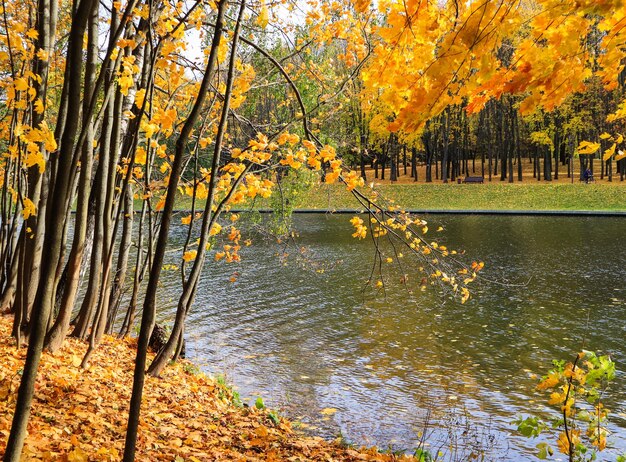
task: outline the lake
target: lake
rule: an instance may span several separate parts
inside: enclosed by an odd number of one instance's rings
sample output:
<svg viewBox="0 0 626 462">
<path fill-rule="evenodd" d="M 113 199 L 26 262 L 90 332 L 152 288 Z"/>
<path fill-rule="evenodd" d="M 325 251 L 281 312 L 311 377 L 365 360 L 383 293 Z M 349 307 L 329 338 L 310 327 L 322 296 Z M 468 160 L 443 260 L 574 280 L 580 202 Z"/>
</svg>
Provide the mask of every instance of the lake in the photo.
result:
<svg viewBox="0 0 626 462">
<path fill-rule="evenodd" d="M 511 421 L 521 415 L 549 415 L 548 395 L 534 391 L 537 377 L 547 373 L 553 359 L 571 360 L 583 348 L 612 356 L 619 371 L 605 401 L 610 411 L 613 450 L 626 452 L 626 341 L 626 222 L 623 218 L 443 215 L 426 216 L 432 231 L 443 225 L 444 232 L 432 233 L 450 248 L 465 249 L 468 259 L 484 261 L 486 266 L 470 300 L 463 305 L 434 291 L 410 293 L 396 282 L 384 293 L 363 286 L 371 271 L 373 248 L 370 240 L 359 241 L 351 237 L 350 215 L 295 215 L 296 239 L 280 244 L 253 233 L 253 245 L 242 250 L 241 264 L 213 263 L 207 268 L 186 330 L 188 356 L 212 374 L 223 374 L 250 404 L 260 395 L 266 404 L 302 424 L 304 431 L 330 438 L 342 437 L 345 442 L 411 452 L 424 439 L 433 453 L 440 447 L 448 461 L 463 458 L 474 448 L 488 449 L 488 460 L 527 460 L 539 441 L 519 437 Z M 176 272 L 161 288 L 159 321 L 171 322 L 180 278 Z M 384 272 L 389 281 L 396 281 L 402 272 L 393 264 Z M 173 242 L 183 239 L 182 227 L 171 234 Z M 410 260 L 402 271 L 411 274 Z M 604 460 L 614 460 L 616 455 L 607 453 Z M 228 282 L 235 271 L 237 282 Z"/>
</svg>

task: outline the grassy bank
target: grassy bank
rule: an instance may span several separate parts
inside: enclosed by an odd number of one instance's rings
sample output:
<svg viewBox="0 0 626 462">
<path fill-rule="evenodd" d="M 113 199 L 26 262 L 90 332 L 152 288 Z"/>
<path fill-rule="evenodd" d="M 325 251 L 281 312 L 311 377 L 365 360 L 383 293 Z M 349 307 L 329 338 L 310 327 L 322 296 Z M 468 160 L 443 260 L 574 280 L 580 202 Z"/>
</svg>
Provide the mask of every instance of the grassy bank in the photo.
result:
<svg viewBox="0 0 626 462">
<path fill-rule="evenodd" d="M 564 183 L 515 183 L 511 184 L 496 181 L 486 184 L 444 184 L 440 183 L 394 184 L 376 184 L 375 189 L 380 192 L 381 196 L 405 209 L 420 210 L 510 210 L 537 211 L 626 211 L 626 182 L 585 184 L 581 183 L 570 184 Z M 321 184 L 290 198 L 291 205 L 298 209 L 338 210 L 343 209 L 359 209 L 360 205 L 351 194 L 341 185 L 336 184 L 332 185 Z M 248 203 L 244 207 L 264 208 L 271 207 L 271 199 L 258 199 L 252 204 Z M 186 210 L 192 205 L 189 197 L 181 197 L 176 208 Z M 196 210 L 204 208 L 204 201 L 197 201 Z"/>
<path fill-rule="evenodd" d="M 407 209 L 432 210 L 440 209 L 455 210 L 537 210 L 626 211 L 626 183 L 602 184 L 567 184 L 525 183 L 503 184 L 498 181 L 490 184 L 415 184 L 377 185 L 376 189 L 386 198 L 394 201 L 397 205 Z M 317 209 L 328 209 L 359 208 L 358 204 L 349 192 L 339 185 L 320 185 L 297 197 L 294 204 L 296 208 Z"/>
<path fill-rule="evenodd" d="M 378 453 L 375 449 L 359 450 L 341 447 L 318 438 L 306 437 L 292 430 L 290 422 L 265 409 L 238 407 L 231 389 L 199 373 L 193 364 L 184 361 L 166 368 L 161 379 L 148 378 L 145 388 L 138 442 L 137 460 L 148 461 L 163 460 L 174 461 L 245 460 L 349 461 L 360 460 L 392 461 L 409 459 Z M 94 353 L 91 365 L 87 370 L 78 366 L 87 346 L 84 342 L 71 338 L 58 354 L 44 354 L 40 368 L 26 442 L 22 460 L 116 461 L 121 459 L 132 379 L 135 344 L 133 339 L 120 340 L 107 336 L 100 348 Z M 8 437 L 20 375 L 27 349 L 16 349 L 10 335 L 11 319 L 0 315 L 0 454 L 2 458 Z"/>
</svg>

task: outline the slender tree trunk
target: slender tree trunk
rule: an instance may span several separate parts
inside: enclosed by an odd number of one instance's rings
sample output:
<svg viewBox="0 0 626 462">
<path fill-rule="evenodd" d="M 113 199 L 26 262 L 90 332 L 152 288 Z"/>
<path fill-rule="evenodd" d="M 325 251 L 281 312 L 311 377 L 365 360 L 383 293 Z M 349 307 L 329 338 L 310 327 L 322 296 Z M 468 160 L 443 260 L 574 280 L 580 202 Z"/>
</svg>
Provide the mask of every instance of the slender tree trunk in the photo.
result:
<svg viewBox="0 0 626 462">
<path fill-rule="evenodd" d="M 397 166 L 396 149 L 396 141 L 394 136 L 390 135 L 388 142 L 388 153 L 390 160 L 390 182 L 396 182 L 398 178 Z"/>
<path fill-rule="evenodd" d="M 226 0 L 221 0 L 218 4 L 218 9 L 214 34 L 209 55 L 207 66 L 194 106 L 178 137 L 167 190 L 167 194 L 162 216 L 161 226 L 157 242 L 145 296 L 143 314 L 138 342 L 128 422 L 123 460 L 127 462 L 134 462 L 141 404 L 149 339 L 154 325 L 156 294 L 166 248 L 171 219 L 187 143 L 192 130 L 198 119 L 214 76 L 217 51 L 221 40 L 224 16 L 227 6 Z M 245 0 L 241 2 L 240 18 L 245 7 Z"/>
<path fill-rule="evenodd" d="M 130 188 L 125 195 L 125 208 L 123 222 L 122 236 L 120 242 L 118 258 L 111 296 L 109 315 L 106 332 L 110 334 L 113 332 L 114 325 L 118 310 L 123 296 L 132 238 L 133 210 L 133 192 Z"/>
<path fill-rule="evenodd" d="M 87 59 L 85 67 L 83 106 L 83 125 L 88 126 L 85 142 L 81 149 L 80 168 L 74 236 L 67 266 L 67 280 L 64 288 L 59 315 L 48 335 L 47 347 L 52 351 L 57 351 L 61 346 L 69 329 L 69 324 L 79 285 L 80 278 L 87 233 L 91 188 L 91 183 L 93 160 L 93 144 L 95 135 L 92 119 L 87 118 L 89 110 L 89 102 L 94 90 L 98 42 L 98 15 L 97 2 L 94 2 L 94 6 L 90 14 L 88 29 L 88 46 Z"/>
<path fill-rule="evenodd" d="M 449 109 L 447 109 L 443 117 L 444 122 L 442 125 L 443 154 L 442 160 L 441 171 L 441 177 L 443 184 L 448 182 L 449 146 Z"/>
<path fill-rule="evenodd" d="M 19 461 L 25 437 L 39 364 L 50 311 L 52 307 L 54 290 L 54 277 L 58 264 L 58 258 L 61 252 L 62 238 L 65 222 L 64 218 L 51 215 L 51 219 L 46 222 L 45 237 L 46 245 L 43 249 L 43 253 L 39 284 L 32 314 L 32 326 L 26 360 L 20 385 L 10 433 L 4 457 L 5 462 L 15 462 Z M 58 169 L 62 172 L 68 172 L 75 168 L 73 155 L 75 139 L 78 130 L 80 106 L 83 41 L 88 14 L 92 8 L 93 0 L 78 0 L 68 39 L 67 66 L 70 70 L 69 74 L 70 80 L 68 95 L 68 112 L 58 157 Z M 57 175 L 54 182 L 50 209 L 56 213 L 65 209 L 65 204 L 68 198 L 70 186 L 69 178 L 65 175 Z M 43 0 L 41 10 L 49 10 L 50 4 Z"/>
</svg>

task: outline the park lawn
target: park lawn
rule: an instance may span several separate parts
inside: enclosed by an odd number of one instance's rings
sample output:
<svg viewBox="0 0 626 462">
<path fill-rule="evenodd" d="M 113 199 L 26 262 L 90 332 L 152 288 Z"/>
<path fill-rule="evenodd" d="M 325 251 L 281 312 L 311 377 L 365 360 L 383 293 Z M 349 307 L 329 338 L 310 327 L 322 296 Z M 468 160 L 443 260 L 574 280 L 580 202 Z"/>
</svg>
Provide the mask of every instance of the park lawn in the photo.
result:
<svg viewBox="0 0 626 462">
<path fill-rule="evenodd" d="M 318 438 L 305 436 L 293 430 L 291 423 L 268 410 L 235 406 L 233 390 L 199 372 L 198 368 L 188 361 L 182 361 L 165 369 L 161 378 L 147 378 L 144 391 L 136 461 L 167 460 L 172 461 L 246 460 L 353 461 L 361 460 L 392 461 L 415 459 L 379 453 L 376 449 L 352 449 Z M 88 344 L 76 339 L 69 339 L 57 354 L 44 353 L 40 367 L 22 461 L 121 461 L 132 380 L 133 363 L 136 352 L 136 339 L 119 339 L 107 335 L 92 356 L 91 364 L 86 370 L 79 367 Z M 0 314 L 0 455 L 1 459 L 7 442 L 21 372 L 26 354 L 26 348 L 16 349 L 14 340 L 11 336 L 11 318 Z M 311 410 L 328 416 L 335 409 Z"/>
<path fill-rule="evenodd" d="M 478 211 L 613 211 L 626 212 L 626 182 L 600 183 L 585 184 L 580 182 L 572 184 L 564 183 L 503 183 L 495 181 L 491 183 L 480 184 L 434 183 L 375 184 L 374 188 L 384 200 L 381 204 L 394 204 L 404 209 L 422 211 L 437 210 Z M 319 184 L 306 191 L 301 191 L 294 197 L 288 197 L 292 208 L 303 210 L 336 211 L 341 210 L 359 210 L 363 207 L 342 184 Z M 272 208 L 272 203 L 277 203 L 278 199 L 275 195 L 273 199 L 258 198 L 235 207 L 235 209 L 263 209 Z M 181 196 L 176 205 L 176 210 L 190 210 L 191 198 Z M 204 209 L 204 201 L 199 199 L 196 203 L 196 212 Z M 366 195 L 370 195 L 370 186 L 361 189 Z"/>
<path fill-rule="evenodd" d="M 416 210 L 489 210 L 558 211 L 626 211 L 626 183 L 602 184 L 555 184 L 517 183 L 511 184 L 498 182 L 489 184 L 443 184 L 439 183 L 423 184 L 375 185 L 376 190 L 386 199 L 405 209 Z M 344 209 L 359 209 L 360 205 L 342 185 L 318 185 L 295 199 L 295 207 L 303 209 L 337 210 Z"/>
</svg>

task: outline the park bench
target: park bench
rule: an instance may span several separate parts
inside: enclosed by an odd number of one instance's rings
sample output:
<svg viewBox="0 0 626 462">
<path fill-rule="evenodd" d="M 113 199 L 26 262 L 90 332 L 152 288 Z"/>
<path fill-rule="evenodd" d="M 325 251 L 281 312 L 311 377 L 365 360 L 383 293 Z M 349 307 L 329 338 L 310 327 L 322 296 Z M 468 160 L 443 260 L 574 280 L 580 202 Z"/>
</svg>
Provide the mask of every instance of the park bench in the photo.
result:
<svg viewBox="0 0 626 462">
<path fill-rule="evenodd" d="M 480 183 L 480 184 L 484 183 L 484 177 L 480 176 L 466 176 L 464 180 L 463 179 L 463 183 Z"/>
</svg>

